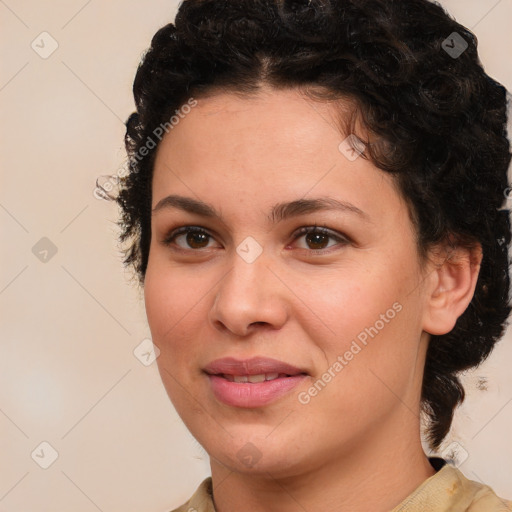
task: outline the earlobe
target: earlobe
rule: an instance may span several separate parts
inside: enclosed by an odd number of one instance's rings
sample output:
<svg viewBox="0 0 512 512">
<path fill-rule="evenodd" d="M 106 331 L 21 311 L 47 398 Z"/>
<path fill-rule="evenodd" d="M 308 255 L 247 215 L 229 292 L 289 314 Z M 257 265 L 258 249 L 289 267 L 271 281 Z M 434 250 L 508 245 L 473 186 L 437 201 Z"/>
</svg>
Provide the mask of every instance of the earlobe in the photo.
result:
<svg viewBox="0 0 512 512">
<path fill-rule="evenodd" d="M 457 320 L 464 312 L 472 300 L 478 278 L 482 256 L 481 244 L 477 244 L 470 248 L 460 246 L 431 253 L 431 267 L 429 271 L 427 293 L 424 313 L 423 330 L 433 335 L 442 335 L 451 331 L 455 325 Z"/>
</svg>

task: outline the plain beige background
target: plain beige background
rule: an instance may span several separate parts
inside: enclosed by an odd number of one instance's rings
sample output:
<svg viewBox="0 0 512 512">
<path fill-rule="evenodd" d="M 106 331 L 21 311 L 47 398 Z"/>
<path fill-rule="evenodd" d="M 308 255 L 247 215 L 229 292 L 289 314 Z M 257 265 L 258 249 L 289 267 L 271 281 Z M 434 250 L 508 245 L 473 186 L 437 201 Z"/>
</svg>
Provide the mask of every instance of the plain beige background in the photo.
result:
<svg viewBox="0 0 512 512">
<path fill-rule="evenodd" d="M 181 422 L 165 394 L 155 364 L 145 366 L 133 353 L 148 335 L 141 296 L 122 267 L 116 244 L 116 206 L 93 196 L 96 177 L 118 173 L 124 164 L 123 123 L 133 109 L 131 86 L 138 61 L 157 28 L 173 20 L 178 3 L 172 0 L 88 0 L 0 0 L 1 73 L 0 78 L 1 154 L 0 221 L 2 229 L 0 288 L 1 336 L 0 363 L 0 512 L 167 511 L 186 500 L 209 472 L 208 457 Z M 509 366 L 512 355 L 512 336 L 509 332 L 483 367 L 467 376 L 469 399 L 456 415 L 455 427 L 441 452 L 454 454 L 462 471 L 471 479 L 491 484 L 501 496 L 512 499 L 512 378 Z M 488 73 L 512 90 L 511 34 L 512 0 L 447 0 L 442 2 L 459 21 L 474 30 L 480 41 L 480 54 Z"/>
</svg>

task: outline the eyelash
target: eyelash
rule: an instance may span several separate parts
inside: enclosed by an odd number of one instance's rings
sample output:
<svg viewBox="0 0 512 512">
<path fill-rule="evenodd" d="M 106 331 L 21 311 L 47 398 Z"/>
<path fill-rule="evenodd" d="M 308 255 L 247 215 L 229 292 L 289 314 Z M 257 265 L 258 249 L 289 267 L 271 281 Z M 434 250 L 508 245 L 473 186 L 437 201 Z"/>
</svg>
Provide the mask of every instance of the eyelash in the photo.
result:
<svg viewBox="0 0 512 512">
<path fill-rule="evenodd" d="M 293 242 L 294 242 L 303 236 L 310 234 L 318 234 L 327 236 L 339 243 L 336 245 L 347 245 L 351 240 L 345 236 L 332 231 L 324 227 L 320 227 L 315 224 L 314 226 L 303 227 L 296 231 L 293 236 Z M 196 226 L 184 226 L 174 230 L 161 241 L 166 246 L 171 246 L 176 238 L 181 235 L 191 233 L 202 234 L 212 238 L 214 238 L 208 231 L 203 228 Z M 313 254 L 319 254 L 328 252 L 331 248 L 337 246 L 333 246 L 322 249 L 301 249 Z M 189 249 L 184 249 L 178 246 L 178 249 L 185 251 L 199 252 L 206 248 L 199 249 L 187 248 Z"/>
</svg>

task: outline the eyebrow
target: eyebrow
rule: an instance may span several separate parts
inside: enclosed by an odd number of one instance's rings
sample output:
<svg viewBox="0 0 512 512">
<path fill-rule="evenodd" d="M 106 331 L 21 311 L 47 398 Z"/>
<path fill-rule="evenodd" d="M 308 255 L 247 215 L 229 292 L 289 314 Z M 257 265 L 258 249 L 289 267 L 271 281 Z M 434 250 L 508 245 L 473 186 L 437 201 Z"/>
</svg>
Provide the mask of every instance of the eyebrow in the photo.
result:
<svg viewBox="0 0 512 512">
<path fill-rule="evenodd" d="M 268 221 L 273 224 L 276 224 L 290 218 L 310 213 L 322 211 L 339 211 L 356 214 L 366 221 L 370 221 L 368 215 L 357 207 L 350 203 L 337 200 L 333 198 L 315 198 L 313 199 L 301 199 L 274 205 L 268 217 Z M 153 216 L 156 213 L 165 209 L 177 209 L 204 217 L 223 219 L 213 206 L 202 201 L 187 197 L 176 195 L 169 195 L 158 202 L 152 211 Z"/>
</svg>

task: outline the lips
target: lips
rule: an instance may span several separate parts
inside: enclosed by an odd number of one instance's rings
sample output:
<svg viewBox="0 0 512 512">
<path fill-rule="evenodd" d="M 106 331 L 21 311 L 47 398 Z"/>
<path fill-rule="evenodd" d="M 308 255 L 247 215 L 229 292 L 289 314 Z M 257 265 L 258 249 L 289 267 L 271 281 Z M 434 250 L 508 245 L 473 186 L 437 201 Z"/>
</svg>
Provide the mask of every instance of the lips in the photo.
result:
<svg viewBox="0 0 512 512">
<path fill-rule="evenodd" d="M 254 408 L 266 406 L 289 393 L 301 382 L 307 377 L 307 372 L 284 362 L 273 359 L 261 357 L 256 357 L 248 360 L 239 360 L 232 358 L 225 358 L 216 360 L 206 366 L 203 370 L 207 375 L 214 396 L 221 402 L 232 407 L 243 408 Z"/>
<path fill-rule="evenodd" d="M 221 374 L 222 377 L 232 382 L 245 383 L 256 383 L 274 380 L 278 378 L 290 377 L 286 374 L 272 373 L 264 373 L 266 374 L 246 375 L 241 375 Z"/>
<path fill-rule="evenodd" d="M 230 377 L 247 377 L 250 379 L 240 382 L 251 382 L 250 376 L 255 376 L 259 377 L 264 376 L 264 380 L 273 380 L 282 376 L 291 376 L 303 374 L 307 374 L 307 372 L 284 362 L 274 359 L 262 357 L 255 357 L 250 359 L 240 360 L 233 358 L 224 358 L 213 361 L 204 368 L 204 371 L 210 375 L 217 375 L 222 376 L 231 380 Z M 254 382 L 262 382 L 262 380 L 254 380 Z"/>
</svg>

